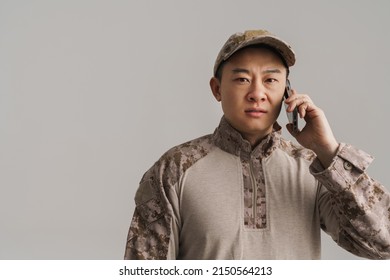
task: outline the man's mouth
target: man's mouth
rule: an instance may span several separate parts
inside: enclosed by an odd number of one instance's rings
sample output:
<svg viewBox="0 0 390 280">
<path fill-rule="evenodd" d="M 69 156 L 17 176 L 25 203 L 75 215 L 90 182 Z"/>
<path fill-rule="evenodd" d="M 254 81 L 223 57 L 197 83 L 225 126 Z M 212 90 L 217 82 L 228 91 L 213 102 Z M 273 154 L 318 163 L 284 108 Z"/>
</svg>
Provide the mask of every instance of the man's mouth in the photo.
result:
<svg viewBox="0 0 390 280">
<path fill-rule="evenodd" d="M 250 109 L 246 109 L 245 112 L 248 116 L 255 117 L 259 117 L 265 114 L 266 112 L 267 114 L 267 111 L 263 109 L 259 108 L 248 108 Z"/>
<path fill-rule="evenodd" d="M 268 111 L 258 108 L 252 108 L 250 109 L 246 109 L 245 112 L 258 112 L 265 113 Z"/>
</svg>

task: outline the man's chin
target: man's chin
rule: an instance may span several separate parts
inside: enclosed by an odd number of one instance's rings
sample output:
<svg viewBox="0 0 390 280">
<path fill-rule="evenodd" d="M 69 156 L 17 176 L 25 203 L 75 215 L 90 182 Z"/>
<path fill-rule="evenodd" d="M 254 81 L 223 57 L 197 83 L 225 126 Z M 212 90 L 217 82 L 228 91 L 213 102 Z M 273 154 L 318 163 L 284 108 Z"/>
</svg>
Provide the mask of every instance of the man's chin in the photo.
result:
<svg viewBox="0 0 390 280">
<path fill-rule="evenodd" d="M 268 127 L 258 126 L 245 126 L 247 127 L 242 127 L 240 128 L 242 129 L 238 130 L 243 136 L 247 135 L 251 135 L 252 137 L 261 138 L 265 137 L 266 136 L 272 132 L 272 126 Z"/>
</svg>

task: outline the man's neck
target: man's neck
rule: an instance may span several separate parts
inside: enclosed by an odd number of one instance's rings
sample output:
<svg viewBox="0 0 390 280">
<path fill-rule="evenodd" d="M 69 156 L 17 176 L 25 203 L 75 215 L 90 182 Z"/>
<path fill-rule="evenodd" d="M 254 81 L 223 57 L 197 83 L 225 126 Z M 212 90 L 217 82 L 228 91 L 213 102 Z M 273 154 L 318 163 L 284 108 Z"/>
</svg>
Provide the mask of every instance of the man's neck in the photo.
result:
<svg viewBox="0 0 390 280">
<path fill-rule="evenodd" d="M 253 150 L 263 139 L 264 139 L 268 137 L 268 136 L 272 131 L 272 127 L 270 130 L 263 133 L 253 134 L 248 134 L 242 133 L 240 132 L 243 138 L 243 139 L 247 140 L 250 144 Z"/>
</svg>

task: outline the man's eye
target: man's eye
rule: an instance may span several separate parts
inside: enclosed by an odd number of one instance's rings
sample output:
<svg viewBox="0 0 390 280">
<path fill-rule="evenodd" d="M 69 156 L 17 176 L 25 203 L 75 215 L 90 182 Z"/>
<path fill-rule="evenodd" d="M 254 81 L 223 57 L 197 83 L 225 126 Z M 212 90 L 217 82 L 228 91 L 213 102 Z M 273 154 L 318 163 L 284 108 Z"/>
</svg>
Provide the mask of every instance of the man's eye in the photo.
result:
<svg viewBox="0 0 390 280">
<path fill-rule="evenodd" d="M 249 79 L 245 78 L 237 78 L 237 81 L 241 83 L 249 83 Z"/>
<path fill-rule="evenodd" d="M 264 81 L 267 83 L 272 83 L 277 82 L 277 79 L 271 78 L 269 78 Z"/>
</svg>

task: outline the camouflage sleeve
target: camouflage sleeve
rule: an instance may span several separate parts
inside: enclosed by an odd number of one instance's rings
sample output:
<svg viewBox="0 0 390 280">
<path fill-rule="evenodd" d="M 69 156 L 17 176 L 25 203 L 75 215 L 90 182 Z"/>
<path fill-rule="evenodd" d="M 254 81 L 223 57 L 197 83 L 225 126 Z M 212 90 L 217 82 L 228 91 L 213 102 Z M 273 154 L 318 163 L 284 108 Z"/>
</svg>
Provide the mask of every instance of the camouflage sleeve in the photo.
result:
<svg viewBox="0 0 390 280">
<path fill-rule="evenodd" d="M 347 144 L 340 144 L 339 150 L 330 167 L 324 170 L 317 158 L 312 164 L 310 168 L 311 173 L 316 177 L 320 184 L 322 189 L 318 198 L 318 202 L 322 228 L 343 248 L 354 254 L 365 258 L 374 259 L 390 259 L 390 194 L 383 185 L 368 176 L 365 171 L 373 159 L 370 155 Z"/>
<path fill-rule="evenodd" d="M 147 259 L 151 260 L 170 259 L 175 258 L 175 253 L 176 249 L 174 248 L 175 242 L 172 242 L 172 235 L 175 231 L 172 227 L 173 218 L 171 208 L 169 201 L 161 190 L 162 189 L 155 176 L 151 175 L 149 171 L 144 177 L 136 193 L 135 198 L 136 206 L 128 234 L 124 259 L 143 260 Z"/>
<path fill-rule="evenodd" d="M 181 221 L 179 197 L 180 187 L 182 176 L 195 162 L 207 155 L 210 150 L 214 147 L 210 134 L 174 147 L 165 153 L 145 174 L 142 179 L 138 190 L 135 197 L 136 207 L 129 231 L 127 241 L 125 253 L 125 259 L 176 259 L 179 254 L 179 238 L 181 226 Z"/>
</svg>

